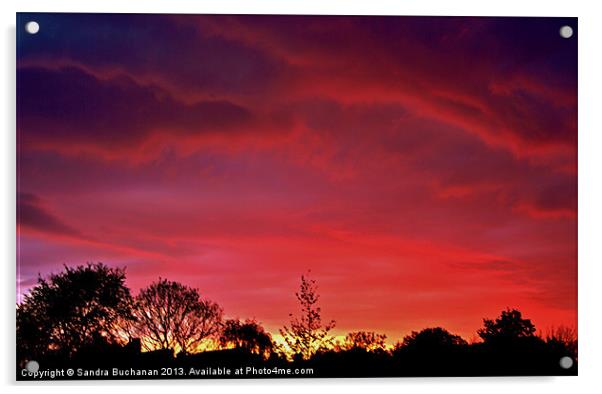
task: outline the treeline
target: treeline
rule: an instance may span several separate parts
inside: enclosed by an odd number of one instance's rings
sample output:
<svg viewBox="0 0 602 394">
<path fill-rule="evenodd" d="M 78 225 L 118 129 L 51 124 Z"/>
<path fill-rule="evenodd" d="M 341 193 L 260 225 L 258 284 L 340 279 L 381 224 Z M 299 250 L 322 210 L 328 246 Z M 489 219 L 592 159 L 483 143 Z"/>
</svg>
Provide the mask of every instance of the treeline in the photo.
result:
<svg viewBox="0 0 602 394">
<path fill-rule="evenodd" d="M 351 332 L 340 342 L 331 334 L 336 321 L 323 322 L 316 282 L 303 275 L 296 296 L 300 306 L 300 315 L 290 315 L 290 323 L 279 330 L 285 344 L 278 344 L 259 322 L 253 319 L 226 319 L 222 308 L 215 302 L 202 297 L 197 289 L 164 279 L 159 280 L 142 289 L 134 297 L 125 283 L 125 270 L 98 263 L 75 267 L 65 267 L 62 272 L 38 279 L 37 283 L 17 306 L 17 378 L 24 378 L 20 372 L 29 360 L 36 360 L 42 367 L 51 368 L 76 365 L 88 368 L 117 367 L 131 368 L 196 367 L 200 368 L 253 366 L 259 368 L 275 368 L 292 367 L 296 370 L 311 370 L 311 376 L 462 376 L 495 375 L 545 375 L 576 374 L 577 343 L 575 330 L 562 327 L 537 336 L 535 326 L 517 310 L 505 309 L 497 319 L 484 319 L 483 327 L 476 332 L 481 340 L 470 343 L 440 327 L 428 328 L 413 332 L 391 347 L 386 344 L 386 335 L 368 331 Z M 271 375 L 254 375 L 238 377 L 267 377 Z"/>
</svg>

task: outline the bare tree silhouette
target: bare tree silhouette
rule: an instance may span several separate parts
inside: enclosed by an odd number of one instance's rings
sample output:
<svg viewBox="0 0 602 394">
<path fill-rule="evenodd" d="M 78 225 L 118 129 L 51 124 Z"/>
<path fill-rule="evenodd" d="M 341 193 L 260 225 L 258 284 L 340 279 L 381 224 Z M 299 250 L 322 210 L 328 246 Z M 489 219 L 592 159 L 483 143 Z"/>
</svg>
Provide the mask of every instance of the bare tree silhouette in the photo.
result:
<svg viewBox="0 0 602 394">
<path fill-rule="evenodd" d="M 220 330 L 223 311 L 219 305 L 209 300 L 202 300 L 197 289 L 188 287 L 181 283 L 160 279 L 141 290 L 135 301 L 135 313 L 136 319 L 135 332 L 142 340 L 143 346 L 147 349 L 170 349 L 186 353 L 197 350 L 198 346 L 206 339 L 216 335 Z"/>
<path fill-rule="evenodd" d="M 265 358 L 269 357 L 273 350 L 273 344 L 271 336 L 257 321 L 248 319 L 243 322 L 237 319 L 225 320 L 220 337 L 220 345 L 225 348 L 232 347 L 245 350 L 251 353 L 260 355 Z"/>
<path fill-rule="evenodd" d="M 386 351 L 386 343 L 385 343 L 387 336 L 384 334 L 380 334 L 370 331 L 357 331 L 355 332 L 351 332 L 347 334 L 344 340 L 342 348 L 345 350 L 361 349 L 370 352 Z"/>
<path fill-rule="evenodd" d="M 317 306 L 319 298 L 317 291 L 316 281 L 312 279 L 308 279 L 302 275 L 300 289 L 295 295 L 301 306 L 301 316 L 298 318 L 291 315 L 290 327 L 286 326 L 279 330 L 290 351 L 297 357 L 308 359 L 318 352 L 322 352 L 334 346 L 334 338 L 329 334 L 335 325 L 335 321 L 333 320 L 326 324 L 322 324 L 321 308 Z"/>
<path fill-rule="evenodd" d="M 59 352 L 70 356 L 84 346 L 100 342 L 112 342 L 117 340 L 115 333 L 115 324 L 119 319 L 132 320 L 130 305 L 131 297 L 129 289 L 125 285 L 125 270 L 117 268 L 111 268 L 101 263 L 72 267 L 65 267 L 63 272 L 51 275 L 48 279 L 39 278 L 38 283 L 24 298 L 23 302 L 17 306 L 17 345 L 20 358 L 40 357 L 50 351 Z"/>
<path fill-rule="evenodd" d="M 567 355 L 573 358 L 573 359 L 577 359 L 578 353 L 578 349 L 577 332 L 574 328 L 560 325 L 562 326 L 554 327 L 548 329 L 545 338 L 546 343 L 550 345 L 555 345 L 563 348 Z"/>
</svg>

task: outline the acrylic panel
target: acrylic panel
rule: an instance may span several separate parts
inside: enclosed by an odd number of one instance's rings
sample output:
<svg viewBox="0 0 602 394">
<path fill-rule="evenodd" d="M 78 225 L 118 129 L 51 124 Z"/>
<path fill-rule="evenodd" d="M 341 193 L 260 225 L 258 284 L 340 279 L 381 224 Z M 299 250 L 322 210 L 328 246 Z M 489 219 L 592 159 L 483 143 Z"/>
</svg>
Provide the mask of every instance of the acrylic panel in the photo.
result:
<svg viewBox="0 0 602 394">
<path fill-rule="evenodd" d="M 577 375 L 577 18 L 496 17 L 103 14 L 19 13 L 17 17 L 17 328 L 16 378 L 22 380 L 99 379 L 195 379 L 534 375 Z"/>
</svg>

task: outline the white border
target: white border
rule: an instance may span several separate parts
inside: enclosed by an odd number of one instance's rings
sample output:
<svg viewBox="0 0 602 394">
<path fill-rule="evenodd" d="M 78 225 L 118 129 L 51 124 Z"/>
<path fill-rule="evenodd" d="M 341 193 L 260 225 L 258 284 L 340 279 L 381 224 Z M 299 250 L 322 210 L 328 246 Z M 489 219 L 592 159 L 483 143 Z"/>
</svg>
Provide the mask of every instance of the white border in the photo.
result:
<svg viewBox="0 0 602 394">
<path fill-rule="evenodd" d="M 0 114 L 4 127 L 1 137 L 0 171 L 1 203 L 0 225 L 3 275 L 2 330 L 0 369 L 5 392 L 81 392 L 81 383 L 14 384 L 15 217 L 15 12 L 124 12 L 151 13 L 330 14 L 535 16 L 579 16 L 579 357 L 579 377 L 553 378 L 483 378 L 387 379 L 334 379 L 250 381 L 114 382 L 85 383 L 85 390 L 94 393 L 109 390 L 136 390 L 135 386 L 145 386 L 149 393 L 163 393 L 167 386 L 177 386 L 181 389 L 194 391 L 215 390 L 230 392 L 250 391 L 273 392 L 301 392 L 340 389 L 360 393 L 373 386 L 382 392 L 469 393 L 495 393 L 544 391 L 552 393 L 583 392 L 600 392 L 602 325 L 601 291 L 602 269 L 602 235 L 596 232 L 601 219 L 602 185 L 602 158 L 601 85 L 602 55 L 601 46 L 602 28 L 600 7 L 595 2 L 578 0 L 530 2 L 523 0 L 507 0 L 495 2 L 462 0 L 424 0 L 420 1 L 368 0 L 198 0 L 194 1 L 176 0 L 155 1 L 125 0 L 80 1 L 76 0 L 22 0 L 14 3 L 3 0 L 1 4 L 3 29 L 2 50 L 1 97 Z"/>
</svg>

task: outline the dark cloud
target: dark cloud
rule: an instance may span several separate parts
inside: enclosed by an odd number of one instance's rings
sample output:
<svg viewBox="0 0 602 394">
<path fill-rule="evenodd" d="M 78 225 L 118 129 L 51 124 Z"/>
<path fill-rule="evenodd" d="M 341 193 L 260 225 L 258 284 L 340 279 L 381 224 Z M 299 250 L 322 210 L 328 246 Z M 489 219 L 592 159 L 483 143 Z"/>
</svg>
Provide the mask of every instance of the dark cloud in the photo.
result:
<svg viewBox="0 0 602 394">
<path fill-rule="evenodd" d="M 197 27 L 178 22 L 177 16 L 164 15 L 103 14 L 18 14 L 18 25 L 34 18 L 43 26 L 35 37 L 21 33 L 17 39 L 18 61 L 45 58 L 75 61 L 93 67 L 116 67 L 138 76 L 157 77 L 178 88 L 217 94 L 225 92 L 246 93 L 257 93 L 265 90 L 284 67 L 282 63 L 266 55 L 261 51 L 241 43 L 213 35 L 203 35 Z"/>
<path fill-rule="evenodd" d="M 17 198 L 17 221 L 19 225 L 39 231 L 49 233 L 71 236 L 81 236 L 79 231 L 65 223 L 60 219 L 45 209 L 39 197 L 33 194 L 19 192 Z"/>
<path fill-rule="evenodd" d="M 191 104 L 181 103 L 159 88 L 139 85 L 128 77 L 101 79 L 78 68 L 69 67 L 56 70 L 36 67 L 23 67 L 18 70 L 17 111 L 18 127 L 24 131 L 22 135 L 25 142 L 40 140 L 48 142 L 69 143 L 89 143 L 107 147 L 116 147 L 122 144 L 139 143 L 153 131 L 164 129 L 184 135 L 190 135 L 220 131 L 236 131 L 238 127 L 253 118 L 249 111 L 242 107 L 227 101 L 201 101 Z"/>
<path fill-rule="evenodd" d="M 235 17 L 214 16 L 200 19 L 219 34 L 261 48 L 277 57 L 291 58 L 300 66 L 300 87 L 312 82 L 324 93 L 362 101 L 396 99 L 411 97 L 420 99 L 409 111 L 422 112 L 463 127 L 501 145 L 522 145 L 523 149 L 551 144 L 576 145 L 576 63 L 577 39 L 567 40 L 559 37 L 558 28 L 564 24 L 576 25 L 576 20 L 569 18 L 502 18 L 362 17 L 245 16 Z M 503 90 L 492 88 L 504 84 Z"/>
<path fill-rule="evenodd" d="M 218 96 L 238 95 L 254 102 L 279 102 L 307 86 L 314 86 L 323 94 L 328 94 L 328 84 L 334 81 L 350 90 L 338 94 L 370 100 L 386 100 L 387 95 L 396 94 L 419 98 L 423 103 L 409 111 L 429 113 L 479 134 L 490 142 L 527 150 L 532 146 L 559 144 L 574 146 L 576 142 L 576 109 L 573 103 L 576 98 L 576 39 L 562 39 L 558 33 L 558 27 L 566 23 L 576 26 L 575 18 L 364 17 L 274 15 L 270 16 L 252 15 L 152 15 L 19 14 L 19 22 L 36 17 L 44 27 L 35 37 L 18 35 L 18 63 L 71 61 L 93 69 L 116 68 L 136 78 L 149 78 L 155 82 L 177 87 L 180 93 L 201 92 Z M 559 96 L 568 97 L 570 105 L 559 106 Z M 534 88 L 533 84 L 546 85 L 545 91 Z"/>
</svg>

